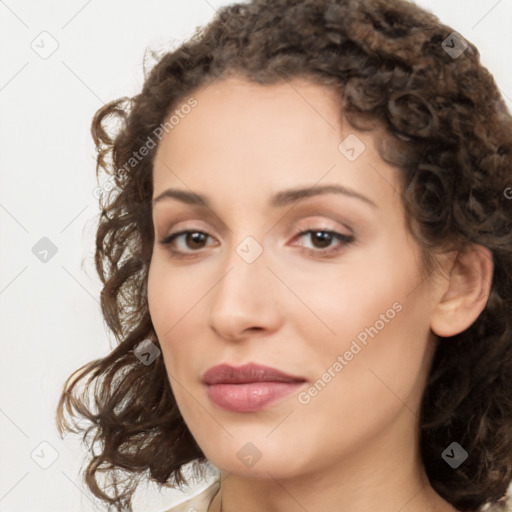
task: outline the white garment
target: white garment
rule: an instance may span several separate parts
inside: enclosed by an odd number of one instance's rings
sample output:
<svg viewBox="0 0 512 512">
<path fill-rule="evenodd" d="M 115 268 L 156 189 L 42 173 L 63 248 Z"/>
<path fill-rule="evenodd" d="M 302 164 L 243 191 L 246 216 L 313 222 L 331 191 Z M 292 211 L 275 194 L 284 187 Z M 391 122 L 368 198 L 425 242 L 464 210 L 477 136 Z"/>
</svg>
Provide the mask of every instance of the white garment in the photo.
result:
<svg viewBox="0 0 512 512">
<path fill-rule="evenodd" d="M 216 480 L 207 488 L 197 495 L 186 501 L 179 504 L 172 508 L 163 512 L 207 512 L 208 508 L 220 489 L 220 481 Z"/>
</svg>

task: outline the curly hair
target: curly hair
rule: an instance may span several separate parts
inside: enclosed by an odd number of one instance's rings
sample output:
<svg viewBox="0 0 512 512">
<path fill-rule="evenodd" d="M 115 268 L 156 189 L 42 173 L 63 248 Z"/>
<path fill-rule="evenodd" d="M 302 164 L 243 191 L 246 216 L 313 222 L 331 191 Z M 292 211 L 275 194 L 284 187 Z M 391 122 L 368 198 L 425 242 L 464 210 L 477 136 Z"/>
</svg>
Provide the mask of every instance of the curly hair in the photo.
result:
<svg viewBox="0 0 512 512">
<path fill-rule="evenodd" d="M 437 345 L 423 397 L 420 422 L 420 446 L 423 463 L 432 486 L 438 494 L 460 511 L 505 510 L 512 470 L 512 201 L 506 192 L 512 184 L 512 120 L 491 74 L 482 66 L 477 48 L 432 14 L 405 0 L 254 0 L 249 3 L 232 4 L 219 9 L 212 21 L 172 51 L 164 52 L 146 75 L 141 93 L 109 102 L 96 112 L 90 129 L 98 152 L 96 174 L 103 170 L 117 186 L 100 197 L 101 210 L 96 237 L 95 264 L 102 282 L 101 305 L 104 320 L 119 342 L 109 355 L 84 365 L 67 378 L 56 412 L 60 436 L 65 430 L 83 434 L 84 441 L 93 430 L 101 451 L 93 454 L 85 472 L 85 482 L 95 496 L 120 510 L 131 510 L 132 495 L 143 476 L 162 486 L 177 487 L 188 484 L 181 467 L 188 463 L 201 474 L 206 460 L 182 418 L 171 389 L 162 356 L 149 365 L 142 364 L 135 352 L 147 339 L 159 346 L 148 309 L 147 281 L 154 240 L 152 217 L 152 163 L 158 146 L 152 137 L 172 127 L 166 120 L 200 87 L 234 74 L 260 84 L 270 84 L 302 77 L 338 90 L 341 111 L 352 126 L 366 130 L 378 125 L 385 128 L 388 141 L 379 148 L 383 159 L 398 166 L 402 198 L 411 231 L 423 251 L 427 268 L 432 268 L 434 251 L 480 244 L 491 250 L 494 267 L 490 296 L 483 312 L 468 329 Z M 455 439 L 469 453 L 466 461 L 455 471 L 441 457 L 442 452 Z M 86 418 L 91 424 L 86 430 L 65 420 L 64 407 L 71 417 Z M 95 477 L 105 473 L 112 480 L 101 489 Z M 81 394 L 72 391 L 87 376 L 86 388 Z M 119 489 L 119 471 L 125 472 L 125 487 Z M 94 408 L 86 393 L 94 386 Z M 143 145 L 147 148 L 145 157 L 137 158 Z M 114 488 L 113 497 L 103 491 Z"/>
</svg>

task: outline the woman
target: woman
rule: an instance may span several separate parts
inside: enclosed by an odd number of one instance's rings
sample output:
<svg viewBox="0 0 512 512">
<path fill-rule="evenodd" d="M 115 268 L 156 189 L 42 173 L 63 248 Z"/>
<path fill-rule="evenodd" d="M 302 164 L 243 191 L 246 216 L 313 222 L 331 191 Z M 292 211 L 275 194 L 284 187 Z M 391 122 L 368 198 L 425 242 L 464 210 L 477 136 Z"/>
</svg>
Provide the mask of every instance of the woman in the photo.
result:
<svg viewBox="0 0 512 512">
<path fill-rule="evenodd" d="M 92 421 L 102 450 L 93 456 L 84 476 L 93 493 L 119 510 L 131 510 L 131 495 L 144 472 L 161 485 L 176 486 L 186 483 L 181 470 L 188 462 L 204 476 L 209 463 L 219 470 L 218 477 L 202 494 L 171 510 L 232 511 L 447 511 L 506 510 L 505 494 L 512 478 L 512 200 L 512 121 L 491 75 L 480 63 L 477 49 L 432 15 L 402 0 L 257 0 L 220 9 L 212 22 L 179 48 L 164 55 L 148 75 L 141 94 L 105 105 L 94 117 L 92 131 L 98 150 L 98 167 L 115 176 L 117 188 L 101 199 L 103 208 L 97 234 L 96 265 L 104 286 L 101 298 L 104 317 L 120 343 L 108 357 L 89 363 L 61 396 L 58 411 L 59 430 L 74 430 L 64 420 L 63 410 Z M 95 410 L 71 391 L 87 375 L 89 389 L 95 385 Z M 112 478 L 113 497 L 104 492 L 95 481 L 96 472 L 106 472 Z M 123 492 L 119 490 L 117 473 L 122 468 L 130 474 Z M 123 122 L 115 135 L 105 126 L 110 117 Z"/>
</svg>

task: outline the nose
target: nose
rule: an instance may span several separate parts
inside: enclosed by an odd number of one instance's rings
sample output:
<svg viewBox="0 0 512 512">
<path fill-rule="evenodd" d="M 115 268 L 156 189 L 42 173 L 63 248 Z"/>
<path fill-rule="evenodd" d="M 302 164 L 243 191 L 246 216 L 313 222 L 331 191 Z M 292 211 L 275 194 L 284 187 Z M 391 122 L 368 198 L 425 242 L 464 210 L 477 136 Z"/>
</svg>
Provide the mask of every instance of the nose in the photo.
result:
<svg viewBox="0 0 512 512">
<path fill-rule="evenodd" d="M 224 275 L 212 290 L 210 297 L 209 315 L 208 319 L 209 325 L 219 336 L 234 341 L 256 335 L 261 336 L 277 331 L 282 324 L 284 307 L 281 302 L 282 290 L 279 289 L 279 282 L 274 275 L 268 268 L 264 251 L 254 262 L 248 263 L 234 251 L 227 260 Z"/>
</svg>

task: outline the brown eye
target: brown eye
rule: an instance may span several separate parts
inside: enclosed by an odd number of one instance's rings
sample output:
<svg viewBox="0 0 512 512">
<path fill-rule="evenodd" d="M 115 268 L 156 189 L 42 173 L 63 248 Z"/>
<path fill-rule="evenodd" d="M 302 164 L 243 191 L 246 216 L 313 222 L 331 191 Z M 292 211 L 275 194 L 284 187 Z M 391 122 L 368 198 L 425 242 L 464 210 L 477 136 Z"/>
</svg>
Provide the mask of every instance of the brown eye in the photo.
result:
<svg viewBox="0 0 512 512">
<path fill-rule="evenodd" d="M 189 247 L 193 249 L 202 248 L 205 242 L 207 235 L 201 232 L 188 232 L 190 233 L 186 233 L 185 240 L 185 244 Z"/>
<path fill-rule="evenodd" d="M 310 230 L 302 231 L 295 237 L 302 238 L 309 237 L 311 245 L 309 248 L 306 244 L 299 244 L 306 252 L 315 256 L 327 257 L 336 255 L 346 246 L 353 242 L 354 238 L 352 235 L 347 235 L 339 233 L 335 231 L 322 229 L 312 229 Z M 169 246 L 171 253 L 176 257 L 182 257 L 200 255 L 202 250 L 208 246 L 208 239 L 213 240 L 213 237 L 201 231 L 193 230 L 183 230 L 172 234 L 159 243 L 165 246 Z"/>
<path fill-rule="evenodd" d="M 316 247 L 321 248 L 329 247 L 332 241 L 333 237 L 332 232 L 322 231 L 311 231 L 312 236 L 311 239 Z"/>
<path fill-rule="evenodd" d="M 296 236 L 299 238 L 305 238 L 309 237 L 312 246 L 308 247 L 306 243 L 300 244 L 308 254 L 312 254 L 314 256 L 323 256 L 327 257 L 336 255 L 346 246 L 354 241 L 354 236 L 342 234 L 335 231 L 320 229 L 312 229 L 308 230 L 302 231 Z"/>
<path fill-rule="evenodd" d="M 172 253 L 184 253 L 183 254 L 197 252 L 207 246 L 208 238 L 213 238 L 206 233 L 200 231 L 188 230 L 184 230 L 172 234 L 160 242 L 163 245 L 170 246 Z"/>
</svg>

